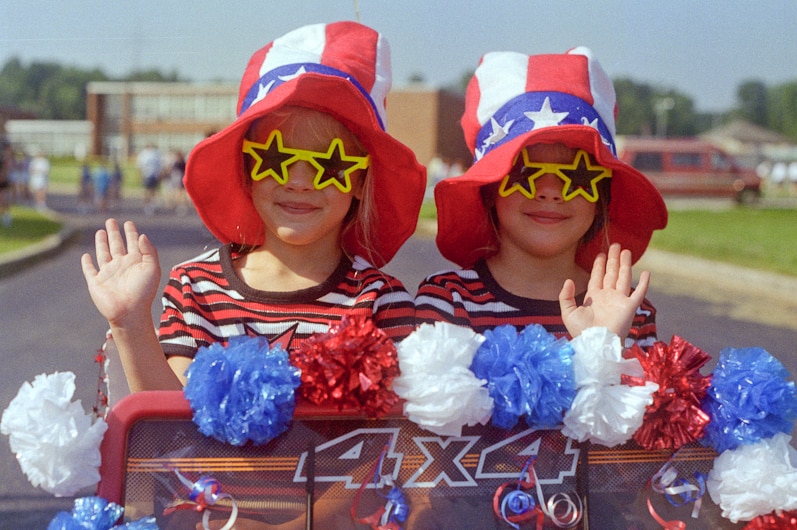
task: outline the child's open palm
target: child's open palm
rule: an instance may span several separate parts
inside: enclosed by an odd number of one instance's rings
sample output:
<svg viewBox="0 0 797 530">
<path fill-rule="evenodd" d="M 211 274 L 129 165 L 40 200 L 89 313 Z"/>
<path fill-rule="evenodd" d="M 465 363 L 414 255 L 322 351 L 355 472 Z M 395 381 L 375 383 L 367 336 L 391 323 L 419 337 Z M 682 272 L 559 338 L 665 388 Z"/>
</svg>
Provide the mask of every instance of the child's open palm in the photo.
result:
<svg viewBox="0 0 797 530">
<path fill-rule="evenodd" d="M 632 258 L 630 250 L 621 250 L 620 244 L 611 244 L 608 255 L 601 253 L 596 257 L 591 273 L 583 305 L 579 307 L 575 300 L 575 283 L 571 280 L 566 281 L 559 295 L 560 305 L 563 321 L 571 336 L 575 337 L 589 327 L 606 327 L 623 339 L 627 336 L 636 311 L 646 295 L 650 276 L 646 270 L 641 273 L 637 287 L 631 292 L 632 276 Z"/>
<path fill-rule="evenodd" d="M 123 239 L 118 223 L 112 218 L 106 221 L 106 229 L 98 231 L 95 236 L 95 246 L 98 269 L 95 265 L 90 254 L 86 253 L 81 258 L 82 269 L 93 301 L 100 312 L 111 324 L 124 325 L 131 319 L 144 318 L 151 321 L 150 310 L 158 290 L 161 274 L 156 248 L 145 235 L 139 235 L 135 224 L 130 221 L 125 222 Z"/>
</svg>

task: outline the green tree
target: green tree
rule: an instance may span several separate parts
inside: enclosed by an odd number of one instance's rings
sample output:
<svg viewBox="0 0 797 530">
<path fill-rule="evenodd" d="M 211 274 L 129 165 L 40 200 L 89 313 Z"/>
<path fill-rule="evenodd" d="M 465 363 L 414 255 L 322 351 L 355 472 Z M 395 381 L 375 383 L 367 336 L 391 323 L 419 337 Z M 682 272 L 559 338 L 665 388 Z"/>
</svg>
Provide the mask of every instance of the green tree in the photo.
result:
<svg viewBox="0 0 797 530">
<path fill-rule="evenodd" d="M 0 105 L 9 106 L 18 106 L 24 96 L 26 80 L 26 70 L 19 59 L 15 57 L 7 61 L 0 72 Z"/>
<path fill-rule="evenodd" d="M 33 62 L 27 67 L 17 58 L 10 58 L 0 71 L 0 105 L 13 107 L 43 119 L 60 119 L 81 120 L 86 118 L 86 86 L 88 82 L 110 80 L 100 69 L 84 69 L 62 65 L 52 62 Z M 120 80 L 131 81 L 174 82 L 180 80 L 176 70 L 169 73 L 163 73 L 154 69 L 133 72 Z"/>
<path fill-rule="evenodd" d="M 664 133 L 668 136 L 690 136 L 700 132 L 693 100 L 688 96 L 673 89 L 665 89 L 634 81 L 628 78 L 619 78 L 614 81 L 618 107 L 617 130 L 618 135 L 652 135 L 658 132 Z"/>
<path fill-rule="evenodd" d="M 166 74 L 156 69 L 149 69 L 145 70 L 135 70 L 121 80 L 135 82 L 175 82 L 182 81 L 176 70 Z"/>
<path fill-rule="evenodd" d="M 617 122 L 617 134 L 624 135 L 649 135 L 653 133 L 653 127 L 655 120 L 653 112 L 653 105 L 654 89 L 648 85 L 640 84 L 628 78 L 619 78 L 614 81 L 618 107 Z"/>
<path fill-rule="evenodd" d="M 768 90 L 766 86 L 763 82 L 756 80 L 748 80 L 741 83 L 737 88 L 737 106 L 732 114 L 760 126 L 766 127 L 768 119 L 767 103 L 768 95 Z"/>
<path fill-rule="evenodd" d="M 768 91 L 768 115 L 767 124 L 769 128 L 785 135 L 795 142 L 797 142 L 797 81 L 785 83 L 772 88 Z"/>
</svg>

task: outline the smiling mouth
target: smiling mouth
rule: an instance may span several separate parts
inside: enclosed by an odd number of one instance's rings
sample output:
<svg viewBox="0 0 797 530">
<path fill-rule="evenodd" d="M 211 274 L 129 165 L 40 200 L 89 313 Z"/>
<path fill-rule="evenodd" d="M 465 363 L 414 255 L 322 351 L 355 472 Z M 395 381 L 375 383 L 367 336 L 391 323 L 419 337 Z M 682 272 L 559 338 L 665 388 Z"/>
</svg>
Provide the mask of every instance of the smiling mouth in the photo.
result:
<svg viewBox="0 0 797 530">
<path fill-rule="evenodd" d="M 536 221 L 546 223 L 552 223 L 562 221 L 568 217 L 560 213 L 545 211 L 534 211 L 536 212 L 531 212 L 526 215 Z"/>
<path fill-rule="evenodd" d="M 277 204 L 280 208 L 289 213 L 294 213 L 299 214 L 315 212 L 319 208 L 314 205 L 308 203 L 290 202 L 281 202 Z"/>
</svg>

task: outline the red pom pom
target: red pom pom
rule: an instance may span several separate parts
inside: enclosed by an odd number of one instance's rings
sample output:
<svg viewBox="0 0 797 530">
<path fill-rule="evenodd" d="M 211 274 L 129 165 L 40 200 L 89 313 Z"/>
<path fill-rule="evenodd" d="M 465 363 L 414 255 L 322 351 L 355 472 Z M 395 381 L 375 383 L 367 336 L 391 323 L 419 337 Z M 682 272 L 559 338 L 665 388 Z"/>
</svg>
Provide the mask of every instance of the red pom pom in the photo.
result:
<svg viewBox="0 0 797 530">
<path fill-rule="evenodd" d="M 301 385 L 298 391 L 301 396 L 318 405 L 334 405 L 338 410 L 347 409 L 359 410 L 371 417 L 384 416 L 399 399 L 392 390 L 392 381 L 399 374 L 397 351 L 392 340 L 369 319 L 362 316 L 344 316 L 339 324 L 330 328 L 327 333 L 316 333 L 303 342 L 300 347 L 291 353 L 291 363 L 301 370 Z"/>
<path fill-rule="evenodd" d="M 790 511 L 778 511 L 765 515 L 758 516 L 747 524 L 743 530 L 784 530 L 797 528 L 797 509 Z"/>
<path fill-rule="evenodd" d="M 641 446 L 648 450 L 677 449 L 700 438 L 710 418 L 701 408 L 701 401 L 705 396 L 712 377 L 700 374 L 699 369 L 710 360 L 710 356 L 702 350 L 692 345 L 680 337 L 673 336 L 670 345 L 659 341 L 645 351 L 638 346 L 632 347 L 631 352 L 641 363 L 644 369 L 646 380 L 657 383 L 660 387 L 653 395 L 653 404 L 647 407 L 642 426 L 638 429 L 633 438 Z"/>
</svg>

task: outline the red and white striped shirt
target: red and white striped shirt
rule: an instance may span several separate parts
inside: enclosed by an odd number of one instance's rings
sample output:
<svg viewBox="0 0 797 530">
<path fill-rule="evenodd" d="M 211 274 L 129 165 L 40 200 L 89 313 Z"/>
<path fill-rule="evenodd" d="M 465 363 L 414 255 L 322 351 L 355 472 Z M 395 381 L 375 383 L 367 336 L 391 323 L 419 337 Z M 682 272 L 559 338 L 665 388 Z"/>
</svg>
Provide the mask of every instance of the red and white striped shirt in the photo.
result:
<svg viewBox="0 0 797 530">
<path fill-rule="evenodd" d="M 503 324 L 510 324 L 520 330 L 533 323 L 539 324 L 558 337 L 570 337 L 562 320 L 558 301 L 530 299 L 515 295 L 502 288 L 495 280 L 485 262 L 481 260 L 469 268 L 439 272 L 426 278 L 419 287 L 415 299 L 417 324 L 443 321 L 470 328 L 479 334 Z M 655 308 L 646 298 L 634 316 L 628 338 L 644 347 L 652 345 L 656 339 Z M 583 294 L 577 297 L 578 304 L 583 303 Z"/>
<path fill-rule="evenodd" d="M 327 332 L 331 324 L 339 322 L 344 314 L 366 315 L 395 342 L 402 339 L 414 330 L 414 308 L 412 298 L 399 280 L 378 270 L 358 256 L 353 262 L 344 258 L 332 275 L 321 285 L 293 292 L 266 292 L 251 288 L 236 275 L 233 265 L 236 253 L 229 244 L 173 267 L 163 295 L 164 310 L 161 317 L 159 339 L 165 354 L 192 357 L 199 348 L 216 342 L 226 344 L 231 337 L 245 335 L 265 336 L 272 347 L 278 344 L 289 351 L 315 332 Z"/>
</svg>

